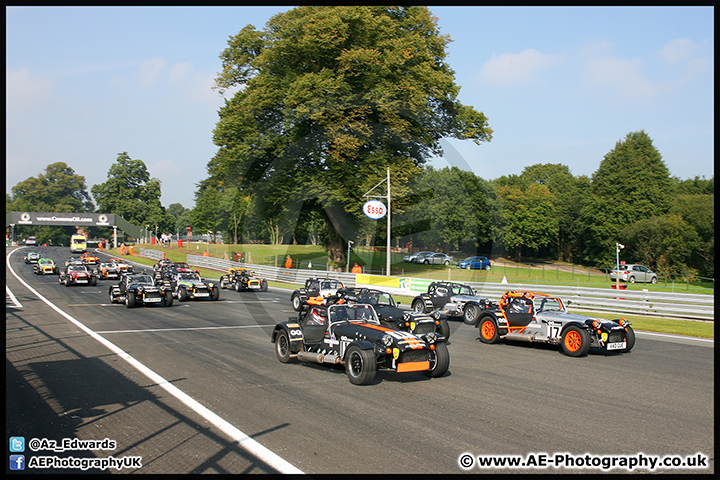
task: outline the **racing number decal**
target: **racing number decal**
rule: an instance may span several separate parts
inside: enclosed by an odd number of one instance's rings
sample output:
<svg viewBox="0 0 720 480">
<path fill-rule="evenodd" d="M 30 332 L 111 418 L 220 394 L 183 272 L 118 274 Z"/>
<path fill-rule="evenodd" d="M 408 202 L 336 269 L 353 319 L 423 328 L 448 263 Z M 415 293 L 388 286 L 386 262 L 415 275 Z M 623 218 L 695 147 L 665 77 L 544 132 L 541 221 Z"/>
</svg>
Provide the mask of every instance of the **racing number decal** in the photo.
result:
<svg viewBox="0 0 720 480">
<path fill-rule="evenodd" d="M 552 322 L 551 322 L 547 324 L 548 330 L 548 338 L 558 338 L 560 337 L 561 329 L 561 324 Z"/>
</svg>

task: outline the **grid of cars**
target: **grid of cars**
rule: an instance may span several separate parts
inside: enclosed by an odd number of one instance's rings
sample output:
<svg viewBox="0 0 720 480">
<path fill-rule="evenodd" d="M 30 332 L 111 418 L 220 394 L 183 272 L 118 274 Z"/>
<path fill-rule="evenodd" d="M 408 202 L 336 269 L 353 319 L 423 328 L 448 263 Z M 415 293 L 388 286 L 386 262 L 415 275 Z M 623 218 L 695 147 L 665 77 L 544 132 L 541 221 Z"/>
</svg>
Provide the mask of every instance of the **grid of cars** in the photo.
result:
<svg viewBox="0 0 720 480">
<path fill-rule="evenodd" d="M 339 280 L 328 277 L 312 277 L 305 280 L 305 286 L 292 292 L 290 302 L 298 317 L 277 322 L 271 336 L 277 358 L 282 364 L 297 361 L 308 363 L 342 365 L 350 382 L 359 385 L 373 383 L 378 370 L 398 373 L 421 372 L 430 377 L 441 377 L 449 370 L 450 354 L 447 346 L 450 333 L 448 320 L 457 319 L 478 328 L 480 342 L 486 344 L 502 342 L 536 342 L 557 345 L 567 356 L 585 356 L 592 347 L 607 353 L 628 353 L 635 346 L 635 335 L 630 322 L 623 318 L 609 320 L 568 312 L 566 301 L 551 295 L 530 291 L 508 291 L 497 301 L 477 294 L 469 285 L 455 282 L 436 281 L 429 284 L 427 291 L 415 297 L 408 308 L 402 308 L 387 291 L 362 287 L 345 287 Z M 246 268 L 233 268 L 217 282 L 204 280 L 187 264 L 163 260 L 154 265 L 155 275 L 133 271 L 132 265 L 122 259 L 112 258 L 107 263 L 91 253 L 69 258 L 61 272 L 53 260 L 32 251 L 23 256 L 25 263 L 32 264 L 34 274 L 58 274 L 58 282 L 65 285 L 97 285 L 98 279 L 117 279 L 118 283 L 110 285 L 108 291 L 110 302 L 123 304 L 128 308 L 157 305 L 171 308 L 174 299 L 181 301 L 200 299 L 219 300 L 219 288 L 232 286 L 235 290 L 247 289 L 255 274 Z M 657 275 L 640 265 L 630 264 L 615 273 L 625 281 L 657 282 Z M 458 268 L 489 268 L 488 258 L 476 256 L 458 262 Z M 443 258 L 441 253 L 428 252 L 413 259 L 424 263 L 434 257 Z M 267 281 L 263 279 L 264 287 L 260 291 L 267 291 Z"/>
</svg>

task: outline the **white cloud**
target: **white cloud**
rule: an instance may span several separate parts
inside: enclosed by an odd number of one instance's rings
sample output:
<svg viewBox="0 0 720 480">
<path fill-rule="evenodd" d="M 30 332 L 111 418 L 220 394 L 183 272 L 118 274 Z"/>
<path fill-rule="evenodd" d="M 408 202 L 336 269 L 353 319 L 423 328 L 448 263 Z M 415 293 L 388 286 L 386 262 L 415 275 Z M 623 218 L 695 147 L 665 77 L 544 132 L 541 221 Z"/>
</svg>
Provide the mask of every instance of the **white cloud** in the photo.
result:
<svg viewBox="0 0 720 480">
<path fill-rule="evenodd" d="M 561 61 L 561 57 L 554 55 L 544 54 L 534 49 L 528 49 L 516 54 L 509 53 L 498 55 L 493 55 L 491 59 L 484 64 L 478 76 L 482 80 L 494 84 L 522 84 L 534 81 L 537 77 L 538 73 L 551 67 L 557 64 Z"/>
<path fill-rule="evenodd" d="M 158 57 L 149 60 L 143 61 L 139 69 L 136 73 L 139 77 L 139 81 L 142 88 L 147 89 L 153 87 L 168 63 L 163 59 Z"/>
<path fill-rule="evenodd" d="M 606 56 L 589 59 L 585 65 L 584 73 L 586 86 L 593 90 L 608 90 L 620 96 L 633 99 L 648 99 L 656 96 L 658 92 L 658 86 L 645 78 L 642 74 L 643 61 L 636 59 L 626 60 Z"/>
<path fill-rule="evenodd" d="M 43 104 L 52 96 L 52 90 L 55 84 L 55 80 L 40 77 L 35 75 L 27 68 L 23 68 L 19 70 L 10 70 L 6 72 L 6 90 L 7 114 L 13 113 L 18 114 Z"/>
<path fill-rule="evenodd" d="M 659 55 L 662 58 L 668 63 L 672 65 L 676 65 L 692 57 L 697 49 L 696 45 L 691 40 L 685 39 L 677 39 L 668 43 L 660 50 Z"/>
</svg>

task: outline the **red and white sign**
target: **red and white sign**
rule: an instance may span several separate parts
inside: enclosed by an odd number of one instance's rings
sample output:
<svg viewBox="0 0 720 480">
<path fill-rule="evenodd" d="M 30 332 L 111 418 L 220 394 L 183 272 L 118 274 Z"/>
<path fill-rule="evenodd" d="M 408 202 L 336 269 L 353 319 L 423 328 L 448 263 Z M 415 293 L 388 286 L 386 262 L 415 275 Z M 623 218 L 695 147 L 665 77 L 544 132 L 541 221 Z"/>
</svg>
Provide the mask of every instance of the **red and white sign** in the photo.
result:
<svg viewBox="0 0 720 480">
<path fill-rule="evenodd" d="M 378 200 L 368 200 L 363 206 L 363 213 L 368 217 L 375 220 L 383 218 L 387 214 L 387 209 L 386 205 Z"/>
</svg>

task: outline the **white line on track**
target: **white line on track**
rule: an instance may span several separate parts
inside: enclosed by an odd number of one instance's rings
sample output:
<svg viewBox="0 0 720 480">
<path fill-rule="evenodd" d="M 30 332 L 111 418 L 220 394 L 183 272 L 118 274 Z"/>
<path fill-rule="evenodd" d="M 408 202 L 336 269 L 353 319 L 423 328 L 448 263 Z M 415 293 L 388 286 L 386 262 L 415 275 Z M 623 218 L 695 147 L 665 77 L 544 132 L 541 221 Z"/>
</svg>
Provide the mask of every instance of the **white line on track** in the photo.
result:
<svg viewBox="0 0 720 480">
<path fill-rule="evenodd" d="M 57 312 L 97 341 L 119 356 L 163 389 L 224 432 L 234 441 L 247 451 L 281 473 L 298 474 L 305 473 L 294 466 L 250 437 L 182 391 L 178 388 L 112 343 L 99 335 L 49 301 L 18 276 L 10 264 L 10 258 L 16 250 L 14 250 L 7 255 L 6 265 L 16 279 L 48 306 Z"/>
<path fill-rule="evenodd" d="M 190 327 L 172 328 L 150 329 L 123 330 L 105 331 L 96 331 L 95 333 L 101 334 L 120 333 L 140 333 L 149 332 L 172 331 L 184 331 L 224 329 L 245 328 L 270 327 L 274 327 L 276 324 L 270 324 L 266 325 L 249 325 L 227 326 L 201 327 Z"/>
<path fill-rule="evenodd" d="M 9 307 L 19 308 L 23 308 L 22 304 L 20 303 L 11 291 L 7 285 L 6 286 L 6 294 L 10 299 L 13 304 L 14 305 L 9 305 Z M 8 306 L 6 302 L 6 304 L 6 309 Z"/>
</svg>

